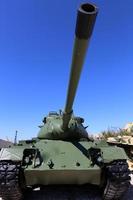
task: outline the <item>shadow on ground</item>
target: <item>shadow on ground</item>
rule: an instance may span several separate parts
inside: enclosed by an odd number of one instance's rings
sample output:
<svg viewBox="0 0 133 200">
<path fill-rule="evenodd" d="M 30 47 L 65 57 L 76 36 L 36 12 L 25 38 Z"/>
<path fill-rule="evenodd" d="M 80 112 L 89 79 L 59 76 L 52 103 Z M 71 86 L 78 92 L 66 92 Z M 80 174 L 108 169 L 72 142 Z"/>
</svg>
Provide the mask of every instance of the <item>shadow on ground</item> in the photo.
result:
<svg viewBox="0 0 133 200">
<path fill-rule="evenodd" d="M 25 196 L 24 200 L 60 200 L 102 200 L 102 197 L 101 192 L 98 188 L 91 186 L 89 188 L 87 187 L 76 187 L 76 186 L 72 188 L 73 187 L 66 187 L 62 186 L 59 188 L 56 186 L 51 187 L 47 187 L 42 189 L 38 191 L 29 191 Z M 131 185 L 129 189 L 125 195 L 120 199 L 122 200 L 132 200 L 133 198 L 133 186 Z"/>
</svg>

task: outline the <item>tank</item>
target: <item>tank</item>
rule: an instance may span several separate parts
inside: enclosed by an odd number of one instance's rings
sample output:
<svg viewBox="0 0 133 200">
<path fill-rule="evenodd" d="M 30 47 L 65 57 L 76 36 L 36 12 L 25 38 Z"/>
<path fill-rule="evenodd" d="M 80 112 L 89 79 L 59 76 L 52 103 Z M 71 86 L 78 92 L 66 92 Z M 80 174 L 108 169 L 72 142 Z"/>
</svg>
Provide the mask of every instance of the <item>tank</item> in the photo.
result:
<svg viewBox="0 0 133 200">
<path fill-rule="evenodd" d="M 124 150 L 122 148 L 109 146 L 106 141 L 93 141 L 89 137 L 86 128 L 83 123 L 85 119 L 75 116 L 73 112 L 73 105 L 79 80 L 88 46 L 95 22 L 98 11 L 98 8 L 92 4 L 86 3 L 79 6 L 77 14 L 77 19 L 75 33 L 75 40 L 73 52 L 71 70 L 65 107 L 63 111 L 57 112 L 50 112 L 43 120 L 43 125 L 41 126 L 37 137 L 30 140 L 19 141 L 19 143 L 9 148 L 3 148 L 0 153 L 0 194 L 3 199 L 15 199 L 19 200 L 23 198 L 24 191 L 28 188 L 32 189 L 41 186 L 47 187 L 54 186 L 58 188 L 62 186 L 70 187 L 72 191 L 74 186 L 79 187 L 79 193 L 80 191 L 80 187 L 89 187 L 90 184 L 100 187 L 102 192 L 102 199 L 109 200 L 120 199 L 123 194 L 127 191 L 130 182 L 129 173 L 127 162 L 127 157 Z"/>
<path fill-rule="evenodd" d="M 123 148 L 125 151 L 130 160 L 133 161 L 133 134 L 131 135 L 119 135 L 115 137 L 110 137 L 107 139 L 107 143 L 112 146 L 117 146 Z"/>
<path fill-rule="evenodd" d="M 113 146 L 114 146 L 114 145 L 119 147 L 124 148 L 124 149 L 126 153 L 129 158 L 129 160 L 133 161 L 133 122 L 128 122 L 130 123 L 127 123 L 123 129 L 120 129 L 117 133 L 116 131 L 116 135 L 112 137 L 107 138 L 108 145 L 109 144 Z"/>
</svg>

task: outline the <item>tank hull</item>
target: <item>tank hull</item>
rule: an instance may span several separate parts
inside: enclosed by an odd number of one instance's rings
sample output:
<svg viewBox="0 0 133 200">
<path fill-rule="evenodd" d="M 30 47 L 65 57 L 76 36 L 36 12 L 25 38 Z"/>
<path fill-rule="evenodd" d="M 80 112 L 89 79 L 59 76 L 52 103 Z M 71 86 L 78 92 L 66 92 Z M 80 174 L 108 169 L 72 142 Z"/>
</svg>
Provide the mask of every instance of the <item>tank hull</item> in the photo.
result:
<svg viewBox="0 0 133 200">
<path fill-rule="evenodd" d="M 79 185 L 88 184 L 100 185 L 101 183 L 101 170 L 97 167 L 93 168 L 76 170 L 72 169 L 68 170 L 55 170 L 57 169 L 51 170 L 44 170 L 36 169 L 38 170 L 33 169 L 29 169 L 25 170 L 25 176 L 26 184 L 29 185 L 66 185 L 64 184 L 71 185 Z"/>
<path fill-rule="evenodd" d="M 90 184 L 101 185 L 103 177 L 102 176 L 102 168 L 97 165 L 96 164 L 92 165 L 92 161 L 89 156 L 88 150 L 93 147 L 94 148 L 101 149 L 103 159 L 105 166 L 115 160 L 123 159 L 127 159 L 124 150 L 118 147 L 113 147 L 106 145 L 102 144 L 100 148 L 100 143 L 95 143 L 95 147 L 93 142 L 84 141 L 80 142 L 76 141 L 73 142 L 67 141 L 40 140 L 35 143 L 34 144 L 30 143 L 26 145 L 26 143 L 20 146 L 15 146 L 11 148 L 3 149 L 0 154 L 0 160 L 5 160 L 20 161 L 24 170 L 24 174 L 25 180 L 27 186 L 40 185 L 66 184 L 75 184 L 80 185 L 88 183 Z M 24 162 L 25 155 L 30 158 L 33 153 L 34 155 L 30 162 L 26 165 Z M 36 157 L 35 152 L 39 152 L 39 159 L 41 160 L 40 164 L 36 163 L 38 158 Z"/>
</svg>

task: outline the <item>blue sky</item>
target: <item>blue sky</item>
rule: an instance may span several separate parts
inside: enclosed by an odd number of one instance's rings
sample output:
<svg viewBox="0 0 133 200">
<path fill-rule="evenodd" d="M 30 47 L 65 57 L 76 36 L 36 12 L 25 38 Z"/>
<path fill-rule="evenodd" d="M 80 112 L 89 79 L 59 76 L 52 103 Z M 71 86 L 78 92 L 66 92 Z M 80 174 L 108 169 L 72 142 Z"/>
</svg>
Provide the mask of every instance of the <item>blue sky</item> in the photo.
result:
<svg viewBox="0 0 133 200">
<path fill-rule="evenodd" d="M 18 135 L 19 139 L 30 138 L 37 135 L 38 127 L 41 123 L 42 118 L 51 110 L 58 110 L 64 108 L 71 61 L 72 50 L 73 46 L 76 15 L 76 10 L 82 1 L 80 0 L 57 0 L 53 1 L 43 0 L 5 0 L 0 2 L 0 138 L 6 138 L 13 139 L 15 134 L 15 130 L 18 130 Z M 92 2 L 99 6 L 99 12 L 85 62 L 73 108 L 76 115 L 79 115 L 85 118 L 85 125 L 89 125 L 89 133 L 97 133 L 110 127 L 122 127 L 128 122 L 133 121 L 133 55 L 133 0 L 125 0 L 96 0 Z"/>
</svg>

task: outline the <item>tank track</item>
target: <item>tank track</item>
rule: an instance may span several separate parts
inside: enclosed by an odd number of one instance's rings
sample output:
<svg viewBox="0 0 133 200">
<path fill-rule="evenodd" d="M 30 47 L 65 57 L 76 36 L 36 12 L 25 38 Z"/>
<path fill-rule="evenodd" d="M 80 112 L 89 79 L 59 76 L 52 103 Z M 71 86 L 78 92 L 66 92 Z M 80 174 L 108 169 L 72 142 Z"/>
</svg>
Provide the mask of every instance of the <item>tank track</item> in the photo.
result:
<svg viewBox="0 0 133 200">
<path fill-rule="evenodd" d="M 112 162 L 108 167 L 107 165 L 106 171 L 107 181 L 103 196 L 103 200 L 116 200 L 121 199 L 123 194 L 126 193 L 129 187 L 130 183 L 130 178 L 129 173 L 130 175 L 130 170 L 128 169 L 128 165 L 126 161 L 127 160 L 119 160 Z"/>
<path fill-rule="evenodd" d="M 19 186 L 20 171 L 21 165 L 21 164 L 17 162 L 7 161 L 0 161 L 0 197 L 2 197 L 2 200 L 19 200 L 23 198 L 22 192 Z"/>
</svg>

